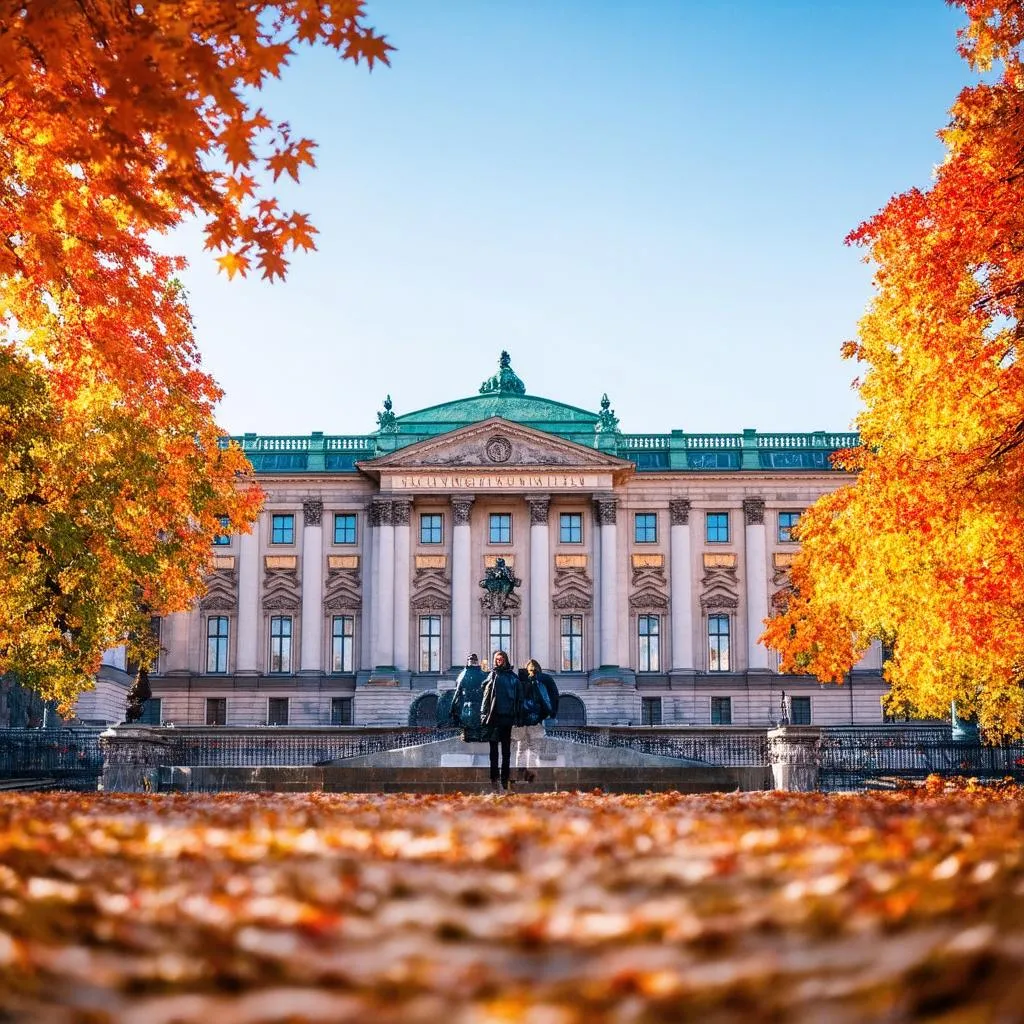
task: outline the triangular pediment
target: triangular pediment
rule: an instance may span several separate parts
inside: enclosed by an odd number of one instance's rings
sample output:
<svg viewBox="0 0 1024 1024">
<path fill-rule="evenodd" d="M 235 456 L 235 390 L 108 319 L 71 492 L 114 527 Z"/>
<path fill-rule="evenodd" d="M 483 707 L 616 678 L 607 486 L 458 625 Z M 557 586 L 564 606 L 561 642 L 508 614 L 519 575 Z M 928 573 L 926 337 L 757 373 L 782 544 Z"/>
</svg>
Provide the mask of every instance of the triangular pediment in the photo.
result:
<svg viewBox="0 0 1024 1024">
<path fill-rule="evenodd" d="M 357 463 L 358 469 L 372 474 L 381 471 L 437 469 L 458 470 L 471 469 L 504 470 L 575 469 L 622 474 L 635 470 L 633 462 L 497 417 L 492 417 L 484 421 L 448 432 L 408 446 L 378 458 Z"/>
</svg>

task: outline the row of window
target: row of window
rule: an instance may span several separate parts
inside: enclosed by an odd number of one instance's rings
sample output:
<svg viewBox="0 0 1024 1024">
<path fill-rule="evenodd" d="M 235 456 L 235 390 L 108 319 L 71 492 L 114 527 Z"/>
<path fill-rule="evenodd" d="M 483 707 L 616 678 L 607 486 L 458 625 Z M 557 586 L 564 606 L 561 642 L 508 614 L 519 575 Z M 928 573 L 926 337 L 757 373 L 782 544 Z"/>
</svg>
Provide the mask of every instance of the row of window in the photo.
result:
<svg viewBox="0 0 1024 1024">
<path fill-rule="evenodd" d="M 730 514 L 726 512 L 707 512 L 705 516 L 705 537 L 707 543 L 728 543 L 730 539 Z M 419 538 L 422 545 L 443 544 L 443 513 L 422 513 L 419 517 Z M 583 513 L 559 513 L 559 541 L 563 544 L 583 544 Z M 658 514 L 651 512 L 634 513 L 634 542 L 639 544 L 658 543 Z M 488 543 L 508 545 L 512 542 L 512 513 L 490 513 L 488 520 Z M 295 542 L 295 515 L 288 513 L 271 515 L 271 544 L 290 545 Z M 334 545 L 353 545 L 357 543 L 357 514 L 339 513 L 334 516 Z M 800 512 L 778 512 L 777 535 L 779 543 L 793 542 L 793 529 L 800 516 Z M 222 534 L 214 537 L 214 544 L 222 545 L 230 543 L 229 535 Z M 221 519 L 222 525 L 227 527 L 227 519 Z"/>
<path fill-rule="evenodd" d="M 710 704 L 710 724 L 715 725 L 732 725 L 732 698 L 728 696 L 712 696 Z M 811 725 L 811 698 L 806 696 L 794 696 L 789 698 L 790 706 L 790 723 L 795 724 Z M 662 724 L 662 701 L 660 697 L 643 697 L 641 701 L 641 724 L 654 726 Z"/>
<path fill-rule="evenodd" d="M 291 616 L 271 616 L 269 626 L 269 674 L 290 674 L 293 670 L 293 620 Z M 640 615 L 637 619 L 637 667 L 640 672 L 659 672 L 663 670 L 660 646 L 661 615 Z M 353 616 L 332 616 L 330 668 L 331 673 L 350 673 L 354 671 L 355 622 Z M 562 615 L 560 619 L 560 672 L 583 672 L 583 615 Z M 425 615 L 418 618 L 418 672 L 441 672 L 441 615 Z M 730 646 L 730 619 L 728 615 L 716 614 L 707 617 L 708 671 L 728 673 L 731 669 Z M 207 674 L 225 674 L 228 670 L 229 635 L 230 621 L 227 616 L 210 616 L 207 620 L 207 647 L 206 670 Z M 489 616 L 488 651 L 504 650 L 513 657 L 512 617 L 503 615 Z"/>
<path fill-rule="evenodd" d="M 289 724 L 290 708 L 290 698 L 270 697 L 267 702 L 267 713 L 266 724 L 272 726 L 283 726 Z M 227 709 L 228 699 L 224 697 L 211 697 L 206 699 L 205 708 L 205 724 L 211 726 L 222 726 L 227 724 Z M 352 697 L 336 697 L 331 699 L 331 725 L 351 725 L 353 721 L 352 714 Z M 144 703 L 143 712 L 141 720 L 142 724 L 161 724 L 162 707 L 160 698 L 151 698 Z"/>
<path fill-rule="evenodd" d="M 715 725 L 732 725 L 732 698 L 728 696 L 712 696 L 710 703 L 710 724 Z M 284 726 L 289 724 L 290 699 L 282 697 L 269 697 L 266 723 L 271 726 Z M 228 697 L 211 697 L 206 699 L 205 710 L 205 724 L 211 726 L 222 726 L 227 724 L 227 711 Z M 660 697 L 642 697 L 641 702 L 641 725 L 656 726 L 662 724 L 662 701 Z M 352 714 L 352 697 L 336 697 L 331 699 L 331 725 L 351 725 L 353 721 Z M 789 698 L 790 708 L 790 720 L 792 724 L 811 724 L 811 698 L 806 696 L 793 696 Z M 145 702 L 142 724 L 161 724 L 161 698 L 153 698 Z"/>
</svg>

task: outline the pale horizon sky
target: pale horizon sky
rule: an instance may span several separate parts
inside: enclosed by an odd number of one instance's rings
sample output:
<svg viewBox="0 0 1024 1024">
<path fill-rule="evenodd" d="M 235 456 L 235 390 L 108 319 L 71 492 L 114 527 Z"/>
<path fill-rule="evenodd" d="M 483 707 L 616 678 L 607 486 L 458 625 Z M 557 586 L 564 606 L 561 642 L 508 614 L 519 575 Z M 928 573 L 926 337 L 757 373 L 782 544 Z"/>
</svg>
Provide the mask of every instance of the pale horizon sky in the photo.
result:
<svg viewBox="0 0 1024 1024">
<path fill-rule="evenodd" d="M 848 429 L 859 405 L 850 385 L 859 368 L 838 356 L 870 297 L 870 270 L 842 239 L 895 193 L 927 182 L 943 151 L 935 135 L 970 71 L 954 51 L 961 14 L 938 0 L 812 2 L 637 0 L 628 8 L 601 0 L 538 2 L 368 0 L 368 20 L 398 48 L 391 65 L 368 72 L 321 51 L 304 50 L 261 100 L 271 116 L 318 140 L 317 165 L 297 188 L 281 188 L 285 203 L 310 214 L 319 231 L 317 252 L 295 255 L 286 283 L 219 276 L 195 226 L 171 239 L 191 262 L 185 277 L 204 367 L 226 391 L 217 419 L 232 434 L 370 433 L 387 392 L 398 414 L 474 394 L 507 348 L 528 392 L 594 410 L 606 391 L 626 432 Z"/>
</svg>

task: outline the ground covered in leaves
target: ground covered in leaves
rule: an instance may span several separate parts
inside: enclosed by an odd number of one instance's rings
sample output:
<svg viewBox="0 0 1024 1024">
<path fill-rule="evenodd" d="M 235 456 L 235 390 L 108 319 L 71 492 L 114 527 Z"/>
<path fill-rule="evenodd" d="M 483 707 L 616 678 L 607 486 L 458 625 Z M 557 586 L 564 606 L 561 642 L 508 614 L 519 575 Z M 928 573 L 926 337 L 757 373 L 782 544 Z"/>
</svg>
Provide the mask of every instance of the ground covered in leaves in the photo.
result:
<svg viewBox="0 0 1024 1024">
<path fill-rule="evenodd" d="M 129 796 L 65 794 L 8 795 L 0 799 L 0 1021 L 236 1024 L 253 1021 L 514 1022 L 785 1020 L 1021 1020 L 1024 1013 L 1024 793 L 1013 787 L 946 789 L 938 784 L 914 792 L 841 796 L 820 794 L 432 796 Z"/>
</svg>

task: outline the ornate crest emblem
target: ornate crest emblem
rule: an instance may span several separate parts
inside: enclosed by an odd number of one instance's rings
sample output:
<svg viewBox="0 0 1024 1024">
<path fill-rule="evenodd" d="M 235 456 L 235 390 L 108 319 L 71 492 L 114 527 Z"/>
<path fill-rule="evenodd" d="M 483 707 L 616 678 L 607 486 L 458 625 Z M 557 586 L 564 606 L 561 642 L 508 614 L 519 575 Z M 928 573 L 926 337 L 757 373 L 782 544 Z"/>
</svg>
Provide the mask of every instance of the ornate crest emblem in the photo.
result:
<svg viewBox="0 0 1024 1024">
<path fill-rule="evenodd" d="M 503 612 L 516 587 L 521 585 L 521 579 L 515 576 L 512 570 L 506 563 L 504 558 L 498 557 L 494 566 L 486 569 L 484 579 L 480 580 L 479 584 L 486 592 L 485 602 L 493 612 L 499 613 Z"/>
<path fill-rule="evenodd" d="M 485 449 L 485 453 L 490 462 L 501 463 L 507 462 L 511 456 L 512 448 L 510 441 L 506 438 L 499 435 L 494 435 L 486 442 Z"/>
</svg>

